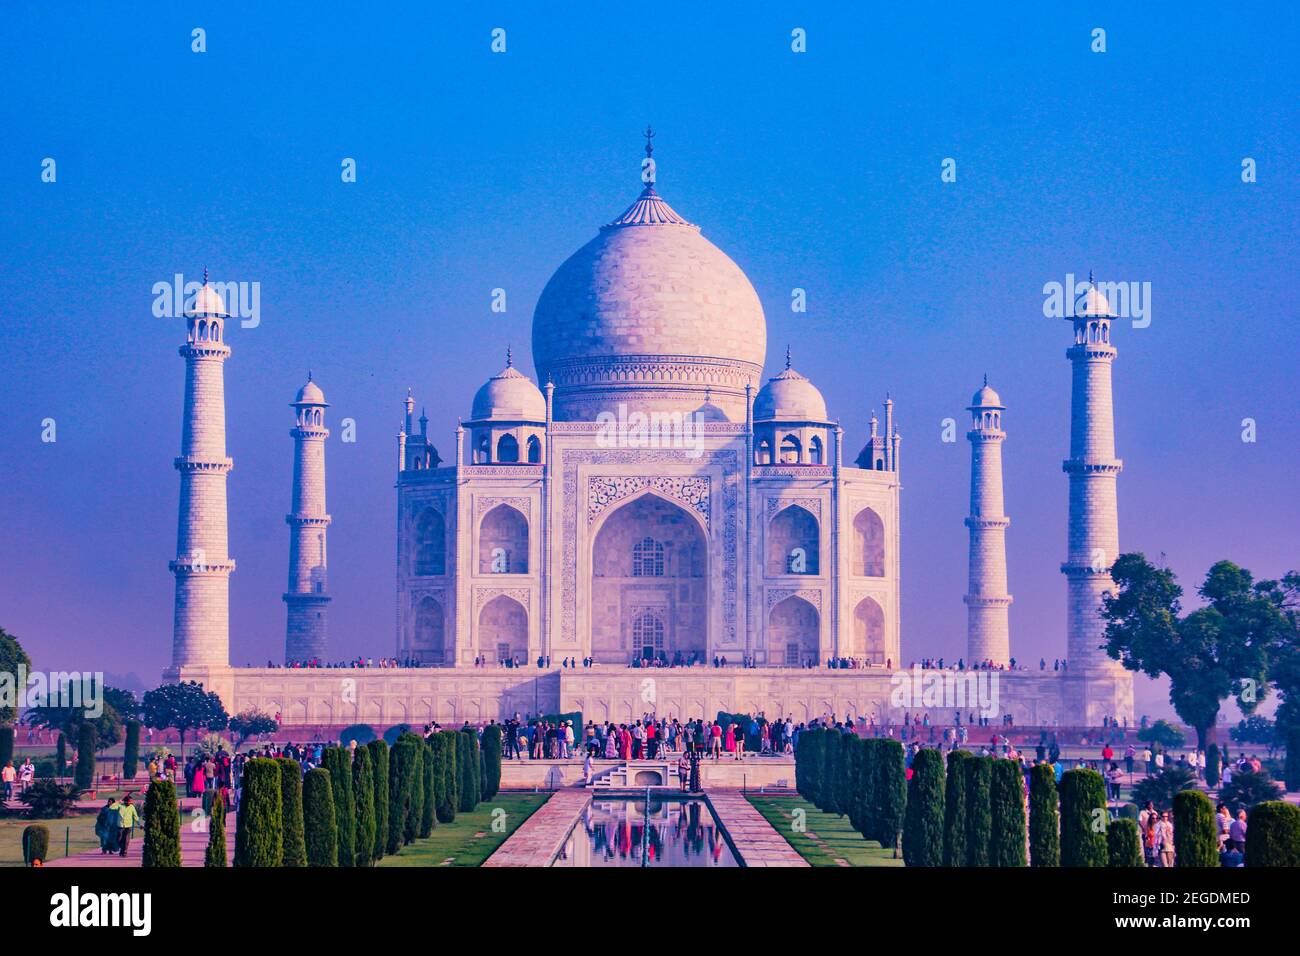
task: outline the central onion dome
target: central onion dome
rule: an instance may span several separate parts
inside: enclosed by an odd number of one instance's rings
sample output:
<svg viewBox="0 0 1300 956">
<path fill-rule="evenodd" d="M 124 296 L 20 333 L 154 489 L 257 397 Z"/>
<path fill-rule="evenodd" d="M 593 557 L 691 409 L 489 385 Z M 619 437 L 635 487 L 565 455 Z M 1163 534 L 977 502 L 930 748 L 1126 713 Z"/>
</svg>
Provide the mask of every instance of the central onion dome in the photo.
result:
<svg viewBox="0 0 1300 956">
<path fill-rule="evenodd" d="M 766 350 L 766 323 L 758 295 L 740 268 L 657 195 L 652 180 L 630 207 L 560 266 L 546 285 L 536 307 L 532 331 L 533 354 L 540 380 L 555 383 L 554 414 L 557 419 L 590 420 L 622 403 L 638 409 L 705 413 L 743 422 L 745 415 L 745 386 L 759 381 Z M 648 169 L 653 173 L 652 147 L 647 145 Z"/>
</svg>

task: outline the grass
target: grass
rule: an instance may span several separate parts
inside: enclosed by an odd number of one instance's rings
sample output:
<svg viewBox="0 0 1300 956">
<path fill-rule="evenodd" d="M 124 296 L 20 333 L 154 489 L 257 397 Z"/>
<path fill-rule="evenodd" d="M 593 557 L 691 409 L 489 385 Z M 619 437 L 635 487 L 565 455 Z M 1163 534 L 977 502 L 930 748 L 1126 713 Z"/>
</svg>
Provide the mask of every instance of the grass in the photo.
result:
<svg viewBox="0 0 1300 956">
<path fill-rule="evenodd" d="M 398 856 L 385 856 L 380 863 L 380 867 L 430 867 L 439 866 L 478 867 L 535 811 L 550 797 L 547 793 L 512 793 L 502 792 L 470 813 L 458 813 L 453 823 L 445 824 L 439 823 L 429 838 L 418 840 L 402 849 Z M 504 811 L 504 826 L 499 833 L 493 830 L 493 821 L 500 818 L 498 810 Z"/>
<path fill-rule="evenodd" d="M 769 796 L 750 793 L 746 798 L 811 866 L 841 866 L 840 859 L 855 867 L 902 867 L 903 859 L 892 859 L 892 852 L 881 848 L 878 842 L 865 840 L 850 824 L 848 817 L 824 813 L 799 796 Z M 794 827 L 796 810 L 802 810 L 804 823 L 802 831 Z"/>
<path fill-rule="evenodd" d="M 99 841 L 94 832 L 96 813 L 70 815 L 61 819 L 43 819 L 33 820 L 18 816 L 6 816 L 0 819 L 0 867 L 23 866 L 22 833 L 25 827 L 32 824 L 43 824 L 49 829 L 49 859 L 62 859 L 65 855 L 65 834 L 67 838 L 67 855 L 73 855 L 99 847 Z"/>
</svg>

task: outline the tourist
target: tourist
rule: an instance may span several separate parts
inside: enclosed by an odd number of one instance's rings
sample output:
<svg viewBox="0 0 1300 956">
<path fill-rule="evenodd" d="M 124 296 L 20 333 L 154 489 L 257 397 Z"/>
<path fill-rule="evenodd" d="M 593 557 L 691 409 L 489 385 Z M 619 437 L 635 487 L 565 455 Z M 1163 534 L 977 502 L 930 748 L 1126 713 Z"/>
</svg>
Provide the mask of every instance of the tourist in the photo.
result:
<svg viewBox="0 0 1300 956">
<path fill-rule="evenodd" d="M 1247 822 L 1247 815 L 1245 809 L 1240 809 L 1236 819 L 1232 821 L 1229 827 L 1229 843 L 1237 850 L 1244 854 L 1246 846 Z"/>
<path fill-rule="evenodd" d="M 118 824 L 118 806 L 116 798 L 109 798 L 97 814 L 94 830 L 95 834 L 100 841 L 101 855 L 117 851 L 120 840 L 117 832 Z"/>
<path fill-rule="evenodd" d="M 1173 868 L 1175 864 L 1175 855 L 1174 830 L 1168 811 L 1162 811 L 1156 824 L 1154 838 L 1159 859 L 1159 866 L 1163 868 Z"/>
<path fill-rule="evenodd" d="M 32 784 L 34 779 L 35 768 L 29 756 L 27 756 L 19 769 L 19 775 L 20 793 L 25 793 Z"/>
<path fill-rule="evenodd" d="M 6 801 L 12 800 L 14 793 L 14 786 L 17 779 L 17 772 L 13 765 L 13 760 L 8 760 L 0 773 L 0 778 L 3 782 L 3 799 Z"/>
<path fill-rule="evenodd" d="M 593 776 L 593 762 L 591 750 L 589 748 L 585 756 L 583 766 L 584 782 L 584 786 L 591 788 Z"/>
<path fill-rule="evenodd" d="M 1144 822 L 1140 823 L 1145 863 L 1149 867 L 1157 867 L 1159 863 L 1156 834 L 1158 817 L 1156 813 L 1152 812 L 1145 816 Z"/>
<path fill-rule="evenodd" d="M 721 759 L 722 745 L 722 730 L 720 724 L 713 722 L 709 731 L 710 739 L 710 751 L 715 761 Z"/>
<path fill-rule="evenodd" d="M 141 821 L 137 808 L 132 804 L 132 794 L 128 792 L 125 796 L 122 803 L 118 808 L 119 844 L 120 857 L 126 857 L 133 830 Z"/>
</svg>

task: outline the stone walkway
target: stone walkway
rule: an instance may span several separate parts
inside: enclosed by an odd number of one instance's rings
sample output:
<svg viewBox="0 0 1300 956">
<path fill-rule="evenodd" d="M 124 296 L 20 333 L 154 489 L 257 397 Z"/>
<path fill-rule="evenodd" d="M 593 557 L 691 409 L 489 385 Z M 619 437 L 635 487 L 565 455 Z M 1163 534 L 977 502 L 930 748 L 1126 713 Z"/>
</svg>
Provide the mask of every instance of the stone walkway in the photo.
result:
<svg viewBox="0 0 1300 956">
<path fill-rule="evenodd" d="M 103 854 L 96 848 L 64 858 L 50 860 L 45 867 L 81 867 L 104 868 L 120 867 L 137 868 L 142 865 L 143 831 L 138 827 L 124 858 L 116 854 Z M 200 797 L 181 799 L 181 825 L 180 830 L 182 865 L 186 867 L 203 867 L 208 839 L 207 830 L 195 831 L 192 811 L 201 805 Z M 228 813 L 225 819 L 227 860 L 228 866 L 232 863 L 234 854 L 236 814 Z"/>
<path fill-rule="evenodd" d="M 519 827 L 482 866 L 489 867 L 546 867 L 551 865 L 578 815 L 591 799 L 591 791 L 580 788 L 567 788 L 556 792 Z"/>
<path fill-rule="evenodd" d="M 736 851 L 746 867 L 808 867 L 807 862 L 740 792 L 729 791 L 710 791 L 706 795 L 717 817 L 729 836 Z"/>
</svg>

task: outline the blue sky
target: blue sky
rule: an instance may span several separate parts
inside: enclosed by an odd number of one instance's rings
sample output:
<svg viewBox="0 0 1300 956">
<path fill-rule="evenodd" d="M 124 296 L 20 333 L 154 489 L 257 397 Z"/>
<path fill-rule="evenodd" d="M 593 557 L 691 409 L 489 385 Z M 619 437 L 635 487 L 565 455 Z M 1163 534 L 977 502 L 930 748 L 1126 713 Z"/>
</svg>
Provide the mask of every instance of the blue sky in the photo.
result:
<svg viewBox="0 0 1300 956">
<path fill-rule="evenodd" d="M 958 419 L 985 371 L 1008 405 L 1005 449 L 1013 648 L 1025 659 L 1064 653 L 1065 450 L 1068 437 L 1068 324 L 1042 316 L 1043 285 L 1072 273 L 1152 284 L 1151 326 L 1117 325 L 1115 370 L 1122 546 L 1166 557 L 1189 589 L 1222 556 L 1271 577 L 1297 565 L 1296 300 L 1299 17 L 1290 5 L 1007 4 L 988 11 L 938 3 L 918 12 L 850 4 L 407 4 L 312 8 L 239 3 L 202 6 L 8 5 L 0 15 L 0 129 L 0 624 L 23 639 L 40 666 L 136 671 L 151 685 L 169 658 L 180 404 L 182 323 L 152 316 L 152 284 L 179 272 L 261 283 L 261 325 L 232 331 L 226 379 L 231 456 L 232 660 L 244 664 L 282 653 L 291 447 L 289 402 L 311 368 L 339 417 L 357 420 L 356 444 L 330 443 L 332 642 L 337 655 L 392 653 L 395 431 L 406 386 L 414 387 L 445 459 L 477 385 L 501 367 L 508 342 L 527 372 L 532 305 L 552 270 L 636 195 L 644 125 L 655 125 L 660 192 L 747 272 L 767 310 L 770 373 L 791 342 L 796 366 L 820 386 L 855 449 L 888 390 L 903 428 L 903 657 L 963 652 L 968 446 L 940 441 L 942 419 Z M 790 312 L 791 288 L 807 289 L 808 313 Z M 341 183 L 342 158 L 357 160 L 358 182 Z M 489 51 L 494 27 L 506 29 L 507 53 Z M 507 289 L 508 312 L 489 310 L 495 287 Z M 793 28 L 807 30 L 807 53 L 790 51 Z M 1256 160 L 1258 182 L 1241 182 L 1242 158 Z M 58 442 L 40 442 L 45 417 L 57 420 Z M 1257 421 L 1258 441 L 1240 441 L 1242 418 Z M 206 29 L 207 53 L 191 52 L 193 28 Z M 957 182 L 941 183 L 940 163 L 955 158 Z M 44 158 L 56 159 L 57 183 L 40 181 Z M 1090 51 L 1095 27 L 1106 29 L 1106 53 Z"/>
</svg>

